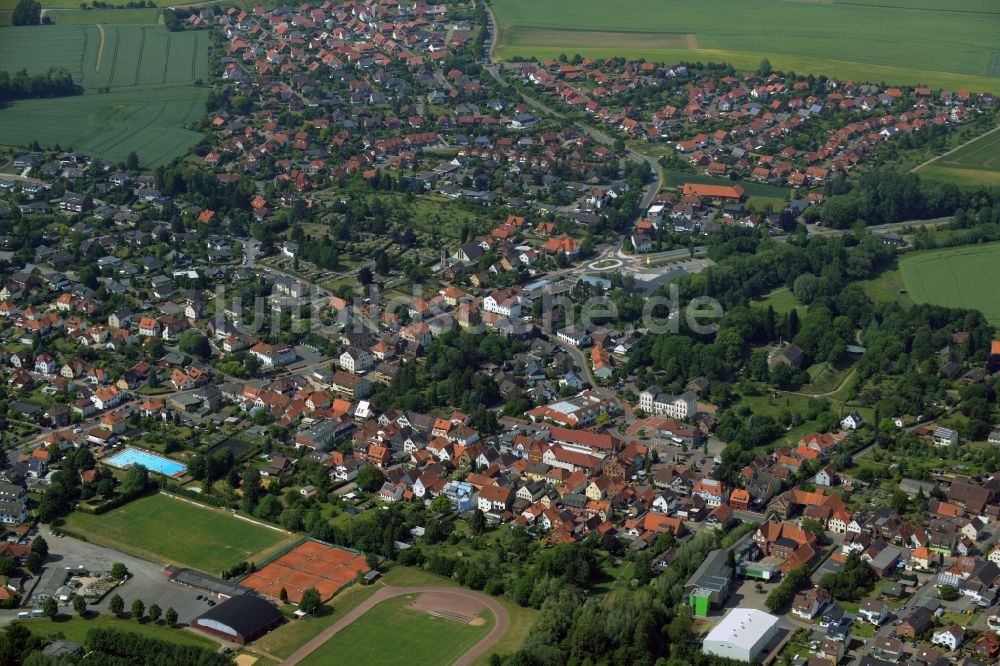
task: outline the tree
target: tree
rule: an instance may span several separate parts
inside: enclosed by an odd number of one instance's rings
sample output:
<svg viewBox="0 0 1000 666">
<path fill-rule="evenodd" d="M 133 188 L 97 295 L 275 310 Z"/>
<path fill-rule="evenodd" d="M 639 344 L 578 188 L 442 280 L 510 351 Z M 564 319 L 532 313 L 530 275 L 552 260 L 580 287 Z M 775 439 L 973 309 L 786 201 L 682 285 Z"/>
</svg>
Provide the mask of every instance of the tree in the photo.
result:
<svg viewBox="0 0 1000 666">
<path fill-rule="evenodd" d="M 781 583 L 773 589 L 766 599 L 765 604 L 768 610 L 773 613 L 792 600 L 800 584 L 808 578 L 809 570 L 807 565 L 802 565 L 789 572 Z"/>
<path fill-rule="evenodd" d="M 321 600 L 319 592 L 315 588 L 311 587 L 303 592 L 299 605 L 300 610 L 307 614 L 312 614 L 317 611 L 321 604 Z"/>
<path fill-rule="evenodd" d="M 942 585 L 938 590 L 938 595 L 941 600 L 948 601 L 954 601 L 958 599 L 960 595 L 959 589 L 952 585 Z"/>
<path fill-rule="evenodd" d="M 856 552 L 852 552 L 848 557 L 843 567 L 837 571 L 824 575 L 818 584 L 828 591 L 835 599 L 843 601 L 856 601 L 869 593 L 876 579 L 875 573 L 867 562 L 860 558 Z"/>
<path fill-rule="evenodd" d="M 16 564 L 12 557 L 6 556 L 0 556 L 0 576 L 7 576 L 12 574 L 16 568 Z"/>
<path fill-rule="evenodd" d="M 85 615 L 87 608 L 87 604 L 85 598 L 82 596 L 78 595 L 73 598 L 73 607 L 75 611 L 81 616 Z"/>
<path fill-rule="evenodd" d="M 34 538 L 31 543 L 31 551 L 40 555 L 43 559 L 47 557 L 49 553 L 49 548 L 45 539 L 39 535 Z"/>
<path fill-rule="evenodd" d="M 370 285 L 373 281 L 373 274 L 370 268 L 363 266 L 358 272 L 357 277 L 360 284 L 365 285 Z"/>
<path fill-rule="evenodd" d="M 279 600 L 283 603 L 288 603 L 288 594 L 286 588 L 282 587 L 279 592 Z"/>
<path fill-rule="evenodd" d="M 451 503 L 447 496 L 439 494 L 431 501 L 430 510 L 436 513 L 443 513 L 449 511 L 451 508 Z"/>
<path fill-rule="evenodd" d="M 126 157 L 126 168 L 131 172 L 138 172 L 140 165 L 139 157 L 135 151 L 130 151 Z"/>
<path fill-rule="evenodd" d="M 381 471 L 376 467 L 370 465 L 363 468 L 358 474 L 356 478 L 357 486 L 366 492 L 373 492 L 381 487 L 384 481 L 384 477 Z"/>
<path fill-rule="evenodd" d="M 31 573 L 36 574 L 40 572 L 42 568 L 42 557 L 36 552 L 31 552 L 25 559 L 25 566 Z"/>
<path fill-rule="evenodd" d="M 145 606 L 141 599 L 137 599 L 132 602 L 131 607 L 131 613 L 132 617 L 138 621 L 142 621 L 143 617 L 145 613 Z"/>
<path fill-rule="evenodd" d="M 46 616 L 54 620 L 58 614 L 58 604 L 55 597 L 48 597 L 43 604 L 43 611 Z"/>
<path fill-rule="evenodd" d="M 765 77 L 770 76 L 773 70 L 771 64 L 767 58 L 763 58 L 760 63 L 758 68 L 758 72 L 761 76 Z"/>
<path fill-rule="evenodd" d="M 119 562 L 116 562 L 112 564 L 110 572 L 111 577 L 117 580 L 123 580 L 128 577 L 129 573 L 125 565 Z"/>
<path fill-rule="evenodd" d="M 172 626 L 176 625 L 178 619 L 178 615 L 176 611 L 173 607 L 168 607 L 164 615 L 164 619 L 168 625 Z"/>
<path fill-rule="evenodd" d="M 200 332 L 192 329 L 185 332 L 181 337 L 179 343 L 179 348 L 186 353 L 194 355 L 204 359 L 211 357 L 212 351 L 210 344 L 206 336 Z"/>
<path fill-rule="evenodd" d="M 155 623 L 161 618 L 162 610 L 158 604 L 154 603 L 150 605 L 148 611 L 148 615 L 151 621 L 151 622 Z"/>
<path fill-rule="evenodd" d="M 126 497 L 133 497 L 145 492 L 149 484 L 149 476 L 148 471 L 143 465 L 132 465 L 126 472 L 123 480 L 120 486 L 120 493 Z"/>
<path fill-rule="evenodd" d="M 486 530 L 487 524 L 486 517 L 483 511 L 477 508 L 473 512 L 470 522 L 470 528 L 474 535 L 480 535 Z"/>
<path fill-rule="evenodd" d="M 38 25 L 41 20 L 41 4 L 36 0 L 19 0 L 13 11 L 11 19 L 12 25 Z"/>
<path fill-rule="evenodd" d="M 124 601 L 120 595 L 116 594 L 111 597 L 109 601 L 109 608 L 110 612 L 118 616 L 120 616 L 124 611 Z"/>
</svg>

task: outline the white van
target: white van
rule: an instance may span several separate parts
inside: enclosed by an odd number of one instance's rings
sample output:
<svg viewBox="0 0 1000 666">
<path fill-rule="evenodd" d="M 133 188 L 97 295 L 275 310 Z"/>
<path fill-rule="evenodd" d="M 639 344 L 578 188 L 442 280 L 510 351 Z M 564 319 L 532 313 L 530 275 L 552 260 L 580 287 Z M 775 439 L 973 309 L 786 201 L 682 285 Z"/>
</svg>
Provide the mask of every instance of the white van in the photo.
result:
<svg viewBox="0 0 1000 666">
<path fill-rule="evenodd" d="M 44 610 L 40 609 L 33 609 L 31 612 L 31 616 L 34 617 L 43 617 L 45 614 Z"/>
<path fill-rule="evenodd" d="M 31 616 L 30 612 L 26 611 L 20 611 L 22 612 L 18 612 L 17 617 L 20 619 L 28 618 Z"/>
</svg>

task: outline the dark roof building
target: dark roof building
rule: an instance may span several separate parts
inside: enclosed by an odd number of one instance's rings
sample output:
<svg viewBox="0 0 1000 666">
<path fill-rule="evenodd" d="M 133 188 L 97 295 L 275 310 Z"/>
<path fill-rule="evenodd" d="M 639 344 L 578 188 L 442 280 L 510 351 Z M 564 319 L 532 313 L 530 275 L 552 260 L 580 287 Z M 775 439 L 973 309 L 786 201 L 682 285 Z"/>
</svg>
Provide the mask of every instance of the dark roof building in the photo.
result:
<svg viewBox="0 0 1000 666">
<path fill-rule="evenodd" d="M 214 607 L 196 619 L 192 624 L 194 628 L 232 642 L 246 644 L 265 634 L 283 623 L 285 617 L 275 606 L 259 597 L 250 595 L 241 595 L 230 598 Z"/>
</svg>

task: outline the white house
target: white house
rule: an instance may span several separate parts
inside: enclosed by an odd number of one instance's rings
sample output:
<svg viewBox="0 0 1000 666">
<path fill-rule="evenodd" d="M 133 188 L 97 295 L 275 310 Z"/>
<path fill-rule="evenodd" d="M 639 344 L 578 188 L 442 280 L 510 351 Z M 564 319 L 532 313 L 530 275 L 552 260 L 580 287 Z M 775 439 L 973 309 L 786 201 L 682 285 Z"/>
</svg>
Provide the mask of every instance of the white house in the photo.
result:
<svg viewBox="0 0 1000 666">
<path fill-rule="evenodd" d="M 487 296 L 483 302 L 483 309 L 487 312 L 495 313 L 503 316 L 519 318 L 522 313 L 522 306 L 520 298 L 509 290 L 496 290 Z"/>
<path fill-rule="evenodd" d="M 828 465 L 818 471 L 814 477 L 814 482 L 817 486 L 828 487 L 835 485 L 836 475 L 832 466 Z"/>
<path fill-rule="evenodd" d="M 840 425 L 842 429 L 854 431 L 861 427 L 863 422 L 860 416 L 857 412 L 852 412 L 843 419 L 841 420 Z"/>
<path fill-rule="evenodd" d="M 829 593 L 824 588 L 811 588 L 813 589 L 797 594 L 793 600 L 792 609 L 793 614 L 806 620 L 811 620 L 819 614 L 822 610 L 831 600 Z"/>
<path fill-rule="evenodd" d="M 485 513 L 499 513 L 509 508 L 512 502 L 513 494 L 510 488 L 499 486 L 484 486 L 479 492 L 477 507 Z"/>
<path fill-rule="evenodd" d="M 296 356 L 294 351 L 287 345 L 283 344 L 273 345 L 261 342 L 250 349 L 250 353 L 256 357 L 264 367 L 273 367 L 285 365 L 295 360 Z"/>
<path fill-rule="evenodd" d="M 566 344 L 578 347 L 584 346 L 590 344 L 592 340 L 589 334 L 586 330 L 573 326 L 571 326 L 558 331 L 557 335 L 558 339 Z"/>
<path fill-rule="evenodd" d="M 956 625 L 951 625 L 941 629 L 933 634 L 931 641 L 933 644 L 942 646 L 950 651 L 954 651 L 963 643 L 965 636 L 965 629 Z"/>
<path fill-rule="evenodd" d="M 959 435 L 955 430 L 943 427 L 937 427 L 933 433 L 933 441 L 936 446 L 950 446 L 958 444 L 959 440 Z"/>
<path fill-rule="evenodd" d="M 861 618 L 873 625 L 879 626 L 885 622 L 889 615 L 889 607 L 884 601 L 867 597 L 860 606 L 858 613 Z"/>
<path fill-rule="evenodd" d="M 339 363 L 341 368 L 346 371 L 355 374 L 362 374 L 371 368 L 373 364 L 373 356 L 367 351 L 357 347 L 348 347 L 339 358 Z"/>
</svg>

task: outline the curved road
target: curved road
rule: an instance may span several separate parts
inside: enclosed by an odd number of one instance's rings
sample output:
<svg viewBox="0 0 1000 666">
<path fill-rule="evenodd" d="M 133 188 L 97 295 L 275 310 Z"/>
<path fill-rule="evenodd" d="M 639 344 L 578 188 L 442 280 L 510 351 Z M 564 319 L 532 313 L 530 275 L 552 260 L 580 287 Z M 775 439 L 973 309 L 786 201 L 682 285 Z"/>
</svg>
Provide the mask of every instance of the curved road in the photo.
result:
<svg viewBox="0 0 1000 666">
<path fill-rule="evenodd" d="M 370 597 L 347 613 L 339 620 L 300 648 L 281 664 L 284 666 L 293 666 L 301 661 L 380 602 L 407 594 L 432 593 L 464 599 L 470 599 L 483 604 L 495 614 L 496 622 L 492 630 L 456 661 L 453 666 L 468 666 L 491 647 L 506 631 L 509 625 L 509 619 L 506 611 L 499 602 L 487 595 L 467 589 L 447 587 L 410 587 L 404 588 L 388 586 L 379 589 Z"/>
</svg>

